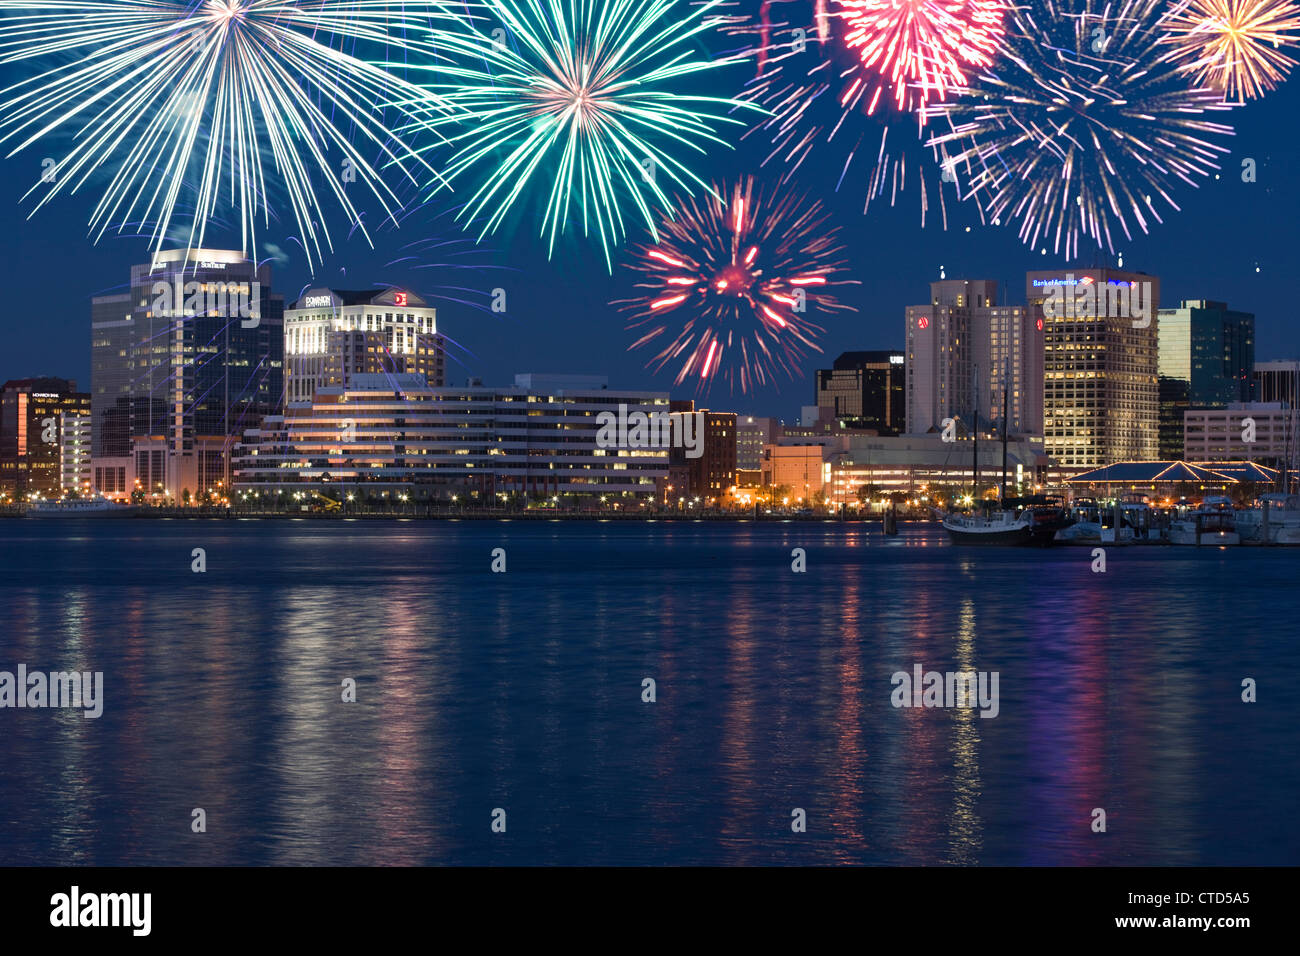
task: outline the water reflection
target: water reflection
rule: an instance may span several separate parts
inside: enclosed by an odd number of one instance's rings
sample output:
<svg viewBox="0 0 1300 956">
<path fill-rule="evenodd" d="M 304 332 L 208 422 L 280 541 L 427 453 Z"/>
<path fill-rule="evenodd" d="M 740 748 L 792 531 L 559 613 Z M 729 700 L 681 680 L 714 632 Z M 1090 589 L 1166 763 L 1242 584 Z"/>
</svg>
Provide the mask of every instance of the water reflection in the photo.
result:
<svg viewBox="0 0 1300 956">
<path fill-rule="evenodd" d="M 1275 758 L 1290 747 L 1294 682 L 1270 682 L 1270 707 L 1241 705 L 1238 674 L 1294 673 L 1298 651 L 1280 626 L 1300 552 L 1129 550 L 1123 575 L 1091 575 L 1085 551 L 972 553 L 951 548 L 933 530 L 909 528 L 895 539 L 854 525 L 301 522 L 58 528 L 3 521 L 1 666 L 105 671 L 105 716 L 90 721 L 73 712 L 1 709 L 0 863 L 268 863 L 292 865 L 470 863 L 1213 863 L 1251 851 L 1255 862 L 1295 862 L 1294 767 Z M 890 675 L 918 664 L 926 670 L 1000 672 L 1000 716 L 985 720 L 975 709 L 893 708 Z M 208 548 L 209 574 L 192 575 L 186 555 L 196 543 Z M 486 555 L 506 546 L 509 573 L 490 574 Z M 490 811 L 507 809 L 508 833 L 491 833 Z M 1107 833 L 1091 832 L 1092 808 L 1107 809 Z M 792 548 L 806 548 L 808 571 L 791 571 Z M 791 830 L 792 809 L 807 811 L 807 833 Z M 191 831 L 192 810 L 207 811 L 207 833 Z M 356 680 L 357 702 L 343 702 L 343 680 Z M 644 678 L 656 681 L 656 701 L 642 700 Z"/>
</svg>

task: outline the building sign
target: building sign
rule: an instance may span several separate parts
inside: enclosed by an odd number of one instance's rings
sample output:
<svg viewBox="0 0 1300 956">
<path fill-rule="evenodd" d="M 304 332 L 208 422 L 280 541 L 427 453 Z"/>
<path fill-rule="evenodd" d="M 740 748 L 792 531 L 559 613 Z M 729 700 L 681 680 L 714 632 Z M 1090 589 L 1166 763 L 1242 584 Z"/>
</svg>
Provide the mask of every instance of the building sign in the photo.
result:
<svg viewBox="0 0 1300 956">
<path fill-rule="evenodd" d="M 316 296 L 306 296 L 303 301 L 303 307 L 308 308 L 327 307 L 333 304 L 332 296 L 328 295 L 318 295 Z"/>
<path fill-rule="evenodd" d="M 408 295 L 404 292 L 397 292 L 394 297 L 395 305 L 403 307 L 407 306 L 408 302 Z"/>
<path fill-rule="evenodd" d="M 890 355 L 890 364 L 897 365 L 904 364 L 904 356 L 898 355 Z"/>
</svg>

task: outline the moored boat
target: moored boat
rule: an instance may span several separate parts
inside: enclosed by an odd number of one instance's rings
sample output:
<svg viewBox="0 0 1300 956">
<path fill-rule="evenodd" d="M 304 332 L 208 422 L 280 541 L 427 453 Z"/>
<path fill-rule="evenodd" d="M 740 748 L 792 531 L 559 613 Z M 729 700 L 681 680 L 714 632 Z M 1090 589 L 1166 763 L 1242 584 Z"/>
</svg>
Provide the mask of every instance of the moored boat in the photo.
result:
<svg viewBox="0 0 1300 956">
<path fill-rule="evenodd" d="M 55 501 L 39 500 L 28 506 L 25 513 L 27 517 L 40 518 L 63 517 L 95 518 L 110 517 L 122 517 L 132 515 L 136 510 L 134 506 L 121 504 L 99 496 L 85 499 L 67 499 Z"/>
<path fill-rule="evenodd" d="M 1194 511 L 1190 511 L 1171 522 L 1169 530 L 1169 542 L 1178 545 L 1236 545 L 1240 543 L 1240 537 L 1235 527 L 1235 514 L 1230 499 L 1220 496 L 1207 496 Z"/>
</svg>

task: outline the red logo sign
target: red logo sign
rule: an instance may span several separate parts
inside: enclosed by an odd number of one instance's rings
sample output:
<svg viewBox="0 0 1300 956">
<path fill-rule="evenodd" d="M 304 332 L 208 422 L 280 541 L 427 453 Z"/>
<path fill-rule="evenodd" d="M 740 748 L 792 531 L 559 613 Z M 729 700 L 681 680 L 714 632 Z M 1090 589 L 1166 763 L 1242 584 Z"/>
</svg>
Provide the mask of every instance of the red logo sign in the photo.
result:
<svg viewBox="0 0 1300 956">
<path fill-rule="evenodd" d="M 395 293 L 395 305 L 400 306 L 407 306 L 408 302 L 408 297 L 406 293 L 402 292 Z"/>
<path fill-rule="evenodd" d="M 929 324 L 929 320 L 928 317 L 922 316 L 918 320 L 918 328 L 923 330 L 928 328 Z"/>
<path fill-rule="evenodd" d="M 1042 331 L 1044 327 L 1044 323 L 1042 318 L 1038 318 L 1036 321 L 1037 330 Z"/>
</svg>

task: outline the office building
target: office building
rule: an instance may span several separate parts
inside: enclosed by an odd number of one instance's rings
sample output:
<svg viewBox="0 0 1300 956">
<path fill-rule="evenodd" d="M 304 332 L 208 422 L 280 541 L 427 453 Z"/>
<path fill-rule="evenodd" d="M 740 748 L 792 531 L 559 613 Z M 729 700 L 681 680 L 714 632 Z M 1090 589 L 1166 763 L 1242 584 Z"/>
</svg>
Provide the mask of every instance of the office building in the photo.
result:
<svg viewBox="0 0 1300 956">
<path fill-rule="evenodd" d="M 349 387 L 353 376 L 379 374 L 417 374 L 434 387 L 445 383 L 445 342 L 437 333 L 437 311 L 413 291 L 395 288 L 354 291 L 312 287 L 284 312 L 287 402 L 291 404 L 310 404 L 318 387 Z"/>
<path fill-rule="evenodd" d="M 1033 325 L 1043 329 L 1043 422 L 1046 453 L 1068 471 L 1079 471 L 1122 460 L 1155 459 L 1158 453 L 1159 401 L 1157 355 L 1159 279 L 1142 273 L 1103 268 L 1029 272 L 1026 277 L 1026 296 Z"/>
<path fill-rule="evenodd" d="M 0 500 L 28 500 L 34 497 L 56 499 L 72 489 L 82 493 L 87 489 L 67 486 L 66 481 L 75 481 L 82 469 L 80 458 L 88 450 L 82 445 L 84 421 L 90 415 L 91 395 L 77 391 L 75 381 L 52 377 L 38 377 L 7 381 L 0 388 Z"/>
<path fill-rule="evenodd" d="M 906 309 L 906 433 L 917 434 L 942 430 L 945 418 L 970 423 L 977 407 L 981 422 L 1001 423 L 1005 401 L 1008 433 L 1029 435 L 1042 433 L 1042 339 L 1025 306 L 1000 305 L 997 283 L 990 280 L 947 280 L 931 283 L 930 303 Z"/>
<path fill-rule="evenodd" d="M 280 409 L 283 398 L 283 299 L 271 293 L 271 270 L 231 250 L 179 249 L 156 253 L 150 263 L 132 266 L 128 293 L 97 297 L 92 302 L 92 440 L 94 483 L 99 491 L 115 499 L 162 485 L 166 497 L 176 500 L 200 494 L 203 488 L 230 486 L 229 450 L 244 430 Z M 137 468 L 149 463 L 148 475 L 137 483 Z M 154 452 L 160 454 L 159 469 L 152 469 Z"/>
<path fill-rule="evenodd" d="M 843 353 L 834 360 L 831 369 L 817 370 L 814 375 L 816 405 L 830 410 L 831 415 L 845 427 L 872 431 L 881 435 L 899 435 L 906 429 L 906 370 L 905 353 L 900 351 L 858 351 Z"/>
<path fill-rule="evenodd" d="M 669 412 L 667 394 L 611 390 L 597 377 L 518 376 L 513 387 L 431 386 L 418 374 L 356 374 L 348 386 L 320 386 L 310 404 L 295 403 L 247 433 L 237 452 L 236 487 L 242 494 L 284 494 L 307 489 L 333 496 L 346 493 L 364 497 L 386 491 L 441 498 L 462 494 L 479 501 L 498 495 L 552 496 L 566 494 L 652 498 L 668 473 L 669 447 L 601 443 L 601 414 Z M 726 438 L 734 452 L 734 426 Z"/>
<path fill-rule="evenodd" d="M 760 469 L 765 445 L 773 442 L 780 432 L 781 424 L 779 420 L 772 417 L 738 416 L 736 426 L 737 470 L 754 471 Z"/>
<path fill-rule="evenodd" d="M 1297 410 L 1279 402 L 1230 403 L 1220 408 L 1192 408 L 1184 411 L 1184 446 L 1187 459 L 1199 461 L 1256 461 L 1280 464 L 1297 458 Z"/>
<path fill-rule="evenodd" d="M 1182 445 L 1184 412 L 1191 408 L 1224 408 L 1231 404 L 1251 402 L 1254 391 L 1254 314 L 1229 310 L 1225 303 L 1206 300 L 1184 300 L 1179 307 L 1159 310 L 1158 357 L 1160 417 L 1159 426 L 1159 454 L 1162 459 L 1176 460 L 1188 457 Z"/>
</svg>

